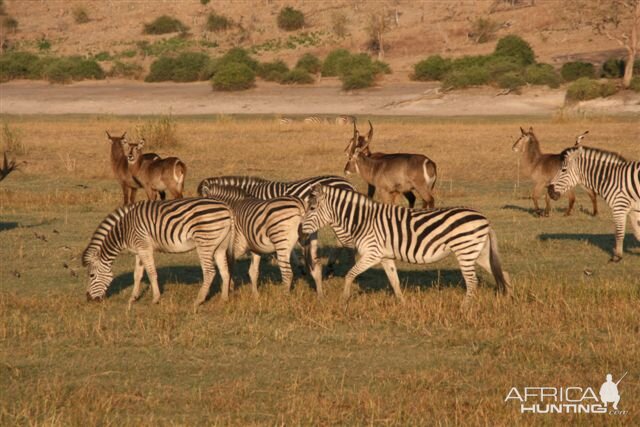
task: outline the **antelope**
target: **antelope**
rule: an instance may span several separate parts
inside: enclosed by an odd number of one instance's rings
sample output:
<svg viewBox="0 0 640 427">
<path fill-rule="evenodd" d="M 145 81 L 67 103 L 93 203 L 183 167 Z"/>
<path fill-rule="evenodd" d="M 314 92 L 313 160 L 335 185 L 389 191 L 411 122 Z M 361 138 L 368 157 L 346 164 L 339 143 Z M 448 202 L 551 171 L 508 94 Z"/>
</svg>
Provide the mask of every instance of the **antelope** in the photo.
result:
<svg viewBox="0 0 640 427">
<path fill-rule="evenodd" d="M 419 154 L 397 153 L 392 154 L 378 153 L 370 153 L 369 146 L 373 136 L 373 127 L 369 120 L 370 129 L 366 138 L 360 135 L 354 121 L 354 134 L 345 150 L 348 159 L 344 169 L 345 174 L 349 175 L 356 172 L 368 183 L 368 196 L 373 198 L 376 189 L 380 190 L 381 198 L 384 203 L 393 203 L 398 194 L 402 193 L 408 201 L 410 209 L 414 207 L 416 198 L 412 191 L 416 191 L 422 199 L 425 208 L 434 208 L 433 190 L 437 177 L 436 164 L 426 156 Z"/>
<path fill-rule="evenodd" d="M 129 168 L 124 148 L 127 144 L 126 135 L 126 131 L 120 136 L 112 136 L 106 131 L 107 136 L 111 143 L 111 165 L 114 173 L 122 188 L 123 194 L 123 206 L 134 203 L 137 189 L 141 188 L 141 184 L 134 179 Z M 145 153 L 141 160 L 142 164 L 147 164 L 152 161 L 160 158 L 156 153 Z M 160 195 L 164 200 L 164 193 Z"/>
<path fill-rule="evenodd" d="M 555 154 L 541 153 L 540 144 L 531 127 L 526 131 L 520 126 L 521 135 L 515 142 L 512 147 L 513 152 L 522 152 L 523 165 L 525 174 L 529 176 L 533 182 L 533 187 L 531 195 L 536 213 L 541 216 L 548 217 L 550 212 L 550 198 L 547 189 L 552 179 L 560 170 L 562 163 L 562 154 Z M 564 216 L 570 216 L 575 202 L 575 192 L 571 189 L 566 192 L 568 198 L 569 204 Z M 593 216 L 597 216 L 597 201 L 595 192 L 591 188 L 584 187 L 591 200 L 593 208 Z M 544 211 L 538 206 L 538 200 L 543 192 L 545 197 L 545 207 Z M 579 145 L 588 132 L 585 132 L 577 137 L 575 145 Z"/>
<path fill-rule="evenodd" d="M 159 158 L 147 163 L 143 162 L 143 158 L 142 149 L 145 143 L 143 138 L 137 143 L 128 142 L 127 162 L 133 178 L 143 187 L 147 195 L 150 200 L 156 200 L 159 193 L 169 190 L 174 198 L 182 198 L 185 178 L 187 169 L 185 164 L 178 157 Z M 161 193 L 161 198 L 164 198 Z"/>
</svg>

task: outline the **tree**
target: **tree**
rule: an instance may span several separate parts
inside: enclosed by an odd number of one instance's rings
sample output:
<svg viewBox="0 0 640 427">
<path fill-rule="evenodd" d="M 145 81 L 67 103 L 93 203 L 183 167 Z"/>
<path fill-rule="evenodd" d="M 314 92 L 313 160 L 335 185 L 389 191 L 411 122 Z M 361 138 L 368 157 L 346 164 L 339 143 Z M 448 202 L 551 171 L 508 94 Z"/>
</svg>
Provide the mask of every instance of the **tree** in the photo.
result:
<svg viewBox="0 0 640 427">
<path fill-rule="evenodd" d="M 640 29 L 640 0 L 608 0 L 598 2 L 594 7 L 593 14 L 595 18 L 593 22 L 594 29 L 598 34 L 603 34 L 608 38 L 615 41 L 627 50 L 627 57 L 623 79 L 623 86 L 629 89 L 633 75 L 633 68 L 635 59 L 638 52 L 638 41 Z"/>
</svg>

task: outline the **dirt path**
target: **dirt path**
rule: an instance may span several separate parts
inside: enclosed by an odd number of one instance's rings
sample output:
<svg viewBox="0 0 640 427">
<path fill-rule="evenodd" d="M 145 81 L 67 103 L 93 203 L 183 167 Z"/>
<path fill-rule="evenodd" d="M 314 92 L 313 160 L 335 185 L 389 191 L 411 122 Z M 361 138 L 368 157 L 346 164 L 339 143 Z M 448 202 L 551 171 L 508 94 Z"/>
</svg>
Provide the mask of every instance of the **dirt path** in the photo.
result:
<svg viewBox="0 0 640 427">
<path fill-rule="evenodd" d="M 0 85 L 0 114 L 66 114 L 75 113 L 132 115 L 173 113 L 179 115 L 202 114 L 355 114 L 439 116 L 475 115 L 550 115 L 564 106 L 564 91 L 544 88 L 526 88 L 522 95 L 510 94 L 496 97 L 499 90 L 492 88 L 478 88 L 441 94 L 438 89 L 438 84 L 413 82 L 388 84 L 380 87 L 352 92 L 340 91 L 340 82 L 334 79 L 326 79 L 319 84 L 307 87 L 259 83 L 256 88 L 247 91 L 229 93 L 213 92 L 207 82 L 178 84 L 172 83 L 144 83 L 121 80 L 76 83 L 69 85 L 52 85 L 45 82 L 17 81 Z M 640 113 L 640 94 L 623 93 L 607 99 L 581 103 L 573 108 L 610 114 L 629 113 Z"/>
</svg>

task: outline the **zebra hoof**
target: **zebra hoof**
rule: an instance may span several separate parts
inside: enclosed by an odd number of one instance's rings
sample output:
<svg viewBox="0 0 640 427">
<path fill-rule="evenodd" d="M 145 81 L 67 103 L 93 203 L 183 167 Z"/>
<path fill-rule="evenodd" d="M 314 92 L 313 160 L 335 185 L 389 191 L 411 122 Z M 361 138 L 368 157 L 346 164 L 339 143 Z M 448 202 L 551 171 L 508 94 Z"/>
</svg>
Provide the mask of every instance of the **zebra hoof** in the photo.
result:
<svg viewBox="0 0 640 427">
<path fill-rule="evenodd" d="M 616 263 L 620 262 L 622 259 L 622 257 L 617 255 L 614 255 L 609 261 L 609 262 Z"/>
</svg>

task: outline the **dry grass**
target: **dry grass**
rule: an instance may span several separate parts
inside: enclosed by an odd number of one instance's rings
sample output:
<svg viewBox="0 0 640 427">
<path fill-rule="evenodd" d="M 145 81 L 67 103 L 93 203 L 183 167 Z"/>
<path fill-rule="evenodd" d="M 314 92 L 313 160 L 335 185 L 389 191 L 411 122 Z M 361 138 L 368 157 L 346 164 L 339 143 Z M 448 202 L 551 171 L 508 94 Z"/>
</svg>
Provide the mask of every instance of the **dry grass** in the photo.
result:
<svg viewBox="0 0 640 427">
<path fill-rule="evenodd" d="M 409 301 L 404 308 L 396 303 L 381 269 L 373 269 L 359 278 L 360 290 L 345 313 L 337 302 L 348 266 L 344 252 L 335 276 L 326 280 L 327 300 L 321 305 L 303 277 L 297 279 L 293 295 L 282 295 L 277 268 L 265 262 L 262 267 L 261 296 L 257 304 L 243 285 L 224 306 L 215 293 L 196 315 L 190 310 L 201 276 L 195 254 L 156 256 L 164 296 L 160 306 L 151 306 L 148 291 L 130 313 L 126 311 L 133 258 L 123 254 L 117 261 L 111 295 L 103 305 L 84 303 L 85 274 L 78 257 L 98 222 L 121 201 L 120 190 L 110 171 L 105 129 L 115 133 L 134 130 L 145 118 L 71 117 L 3 117 L 28 145 L 28 167 L 4 180 L 0 188 L 1 283 L 0 300 L 0 425 L 118 425 L 305 424 L 464 425 L 638 423 L 640 411 L 638 304 L 639 244 L 627 235 L 625 260 L 616 265 L 606 263 L 613 242 L 611 214 L 604 205 L 598 218 L 588 217 L 589 199 L 579 192 L 577 213 L 571 219 L 560 216 L 567 200 L 556 203 L 550 219 L 533 218 L 526 180 L 516 188 L 516 158 L 510 149 L 520 127 L 532 124 L 546 151 L 557 151 L 573 143 L 574 136 L 589 128 L 589 143 L 638 158 L 635 121 L 619 119 L 562 120 L 528 119 L 375 119 L 374 150 L 424 152 L 438 163 L 437 205 L 466 205 L 478 208 L 490 218 L 498 234 L 505 265 L 512 275 L 517 295 L 513 303 L 494 296 L 493 281 L 487 275 L 471 316 L 461 317 L 458 310 L 463 294 L 462 278 L 453 259 L 427 266 L 400 265 L 400 277 Z M 201 177 L 223 174 L 252 174 L 281 179 L 341 172 L 349 129 L 328 124 L 280 126 L 275 119 L 221 117 L 176 118 L 177 147 L 158 150 L 161 155 L 177 155 L 188 164 L 187 195 L 193 195 Z M 503 398 L 513 385 L 599 386 L 607 372 L 624 373 L 621 407 L 630 411 L 625 417 L 571 416 L 523 416 Z M 323 259 L 335 243 L 329 231 L 321 234 Z M 239 261 L 237 276 L 246 285 L 248 260 Z"/>
</svg>

